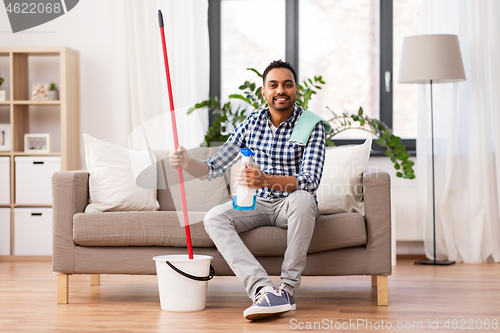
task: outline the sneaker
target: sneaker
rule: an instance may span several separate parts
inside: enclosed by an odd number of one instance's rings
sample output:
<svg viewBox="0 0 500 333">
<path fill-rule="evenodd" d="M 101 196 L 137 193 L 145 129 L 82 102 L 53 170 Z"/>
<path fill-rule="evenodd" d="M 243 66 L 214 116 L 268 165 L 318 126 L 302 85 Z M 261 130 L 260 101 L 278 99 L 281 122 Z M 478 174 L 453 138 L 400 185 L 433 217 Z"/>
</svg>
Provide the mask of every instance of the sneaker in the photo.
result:
<svg viewBox="0 0 500 333">
<path fill-rule="evenodd" d="M 293 295 L 288 292 L 285 288 L 286 284 L 282 282 L 278 290 L 283 292 L 285 296 L 286 296 L 292 308 L 292 311 L 295 311 L 296 309 L 296 304 Z"/>
<path fill-rule="evenodd" d="M 292 307 L 286 295 L 288 293 L 277 290 L 273 287 L 269 286 L 265 286 L 258 292 L 254 298 L 253 305 L 248 308 L 244 311 L 244 317 L 249 320 L 256 320 L 279 315 L 292 310 Z"/>
</svg>

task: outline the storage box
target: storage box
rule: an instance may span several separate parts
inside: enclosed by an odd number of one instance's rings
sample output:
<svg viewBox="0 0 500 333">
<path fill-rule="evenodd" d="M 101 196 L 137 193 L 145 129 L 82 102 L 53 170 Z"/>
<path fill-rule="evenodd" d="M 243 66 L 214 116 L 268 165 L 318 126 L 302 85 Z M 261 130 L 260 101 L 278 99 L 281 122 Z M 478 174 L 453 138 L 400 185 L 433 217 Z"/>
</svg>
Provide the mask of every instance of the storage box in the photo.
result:
<svg viewBox="0 0 500 333">
<path fill-rule="evenodd" d="M 11 237 L 11 213 L 10 208 L 0 208 L 0 255 L 10 255 L 10 251 L 11 243 L 10 241 Z"/>
<path fill-rule="evenodd" d="M 17 156 L 15 159 L 15 166 L 16 170 L 15 179 L 16 179 L 15 200 L 16 204 L 52 204 L 52 183 L 51 185 L 52 175 L 56 172 L 61 171 L 61 157 L 57 156 Z"/>
<path fill-rule="evenodd" d="M 14 255 L 27 255 L 31 256 L 42 255 L 52 255 L 52 208 L 14 208 Z"/>
<path fill-rule="evenodd" d="M 10 204 L 10 157 L 0 157 L 0 204 Z"/>
</svg>

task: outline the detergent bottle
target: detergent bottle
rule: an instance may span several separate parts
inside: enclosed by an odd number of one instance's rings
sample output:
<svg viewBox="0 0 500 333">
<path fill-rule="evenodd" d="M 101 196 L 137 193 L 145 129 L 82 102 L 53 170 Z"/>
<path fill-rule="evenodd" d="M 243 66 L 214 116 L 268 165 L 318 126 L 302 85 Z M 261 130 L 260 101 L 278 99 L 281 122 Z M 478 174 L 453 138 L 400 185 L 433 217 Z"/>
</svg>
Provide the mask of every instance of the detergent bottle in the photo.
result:
<svg viewBox="0 0 500 333">
<path fill-rule="evenodd" d="M 233 205 L 234 209 L 239 210 L 251 210 L 255 209 L 256 205 L 256 197 L 255 190 L 251 187 L 235 184 L 233 194 Z M 240 148 L 240 152 L 242 155 L 242 168 L 249 168 L 252 161 L 252 157 L 254 154 L 250 149 L 244 148 Z"/>
</svg>

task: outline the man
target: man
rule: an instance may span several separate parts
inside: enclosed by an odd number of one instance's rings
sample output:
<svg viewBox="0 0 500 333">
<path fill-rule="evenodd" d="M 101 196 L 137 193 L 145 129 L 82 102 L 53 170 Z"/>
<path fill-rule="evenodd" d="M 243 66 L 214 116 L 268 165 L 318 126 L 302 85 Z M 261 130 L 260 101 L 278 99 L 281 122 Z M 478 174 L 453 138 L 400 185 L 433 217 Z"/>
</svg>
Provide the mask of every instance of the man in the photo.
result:
<svg viewBox="0 0 500 333">
<path fill-rule="evenodd" d="M 210 180 L 223 175 L 238 157 L 239 148 L 250 148 L 254 153 L 254 164 L 249 168 L 241 168 L 236 181 L 240 184 L 249 186 L 257 190 L 257 201 L 255 210 L 235 210 L 230 202 L 215 207 L 208 212 L 204 220 L 205 229 L 235 274 L 244 284 L 249 297 L 253 300 L 253 305 L 244 311 L 244 317 L 250 320 L 259 319 L 280 314 L 297 308 L 293 297 L 295 289 L 299 287 L 314 226 L 319 213 L 315 196 L 322 175 L 325 152 L 324 127 L 321 122 L 315 124 L 308 140 L 305 145 L 294 144 L 289 141 L 296 124 L 304 110 L 295 104 L 298 91 L 296 73 L 290 64 L 280 60 L 271 62 L 264 72 L 262 94 L 270 108 L 253 111 L 234 131 L 228 140 L 215 155 L 206 161 L 197 161 L 189 158 L 185 149 L 181 147 L 170 155 L 170 164 L 174 167 L 181 165 L 184 170 L 196 177 Z M 267 273 L 244 244 L 238 234 L 260 226 L 274 226 L 287 229 L 287 247 L 282 265 L 281 284 L 277 290 Z"/>
</svg>

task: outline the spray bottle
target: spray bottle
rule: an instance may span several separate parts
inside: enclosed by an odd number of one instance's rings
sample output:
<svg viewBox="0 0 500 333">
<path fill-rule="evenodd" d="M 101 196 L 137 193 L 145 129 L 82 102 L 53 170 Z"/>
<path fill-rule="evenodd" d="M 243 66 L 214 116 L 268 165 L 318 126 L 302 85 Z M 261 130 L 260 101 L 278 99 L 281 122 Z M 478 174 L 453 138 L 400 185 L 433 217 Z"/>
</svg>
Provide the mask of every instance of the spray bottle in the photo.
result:
<svg viewBox="0 0 500 333">
<path fill-rule="evenodd" d="M 255 190 L 251 187 L 235 184 L 233 193 L 233 205 L 234 209 L 239 210 L 251 210 L 255 209 L 256 205 L 256 197 Z M 254 154 L 250 149 L 244 148 L 240 148 L 240 152 L 242 155 L 242 168 L 250 168 L 250 164 L 252 163 L 252 157 Z"/>
</svg>

